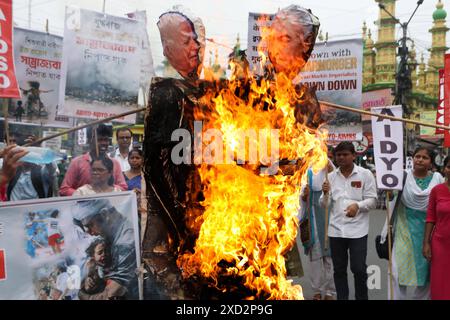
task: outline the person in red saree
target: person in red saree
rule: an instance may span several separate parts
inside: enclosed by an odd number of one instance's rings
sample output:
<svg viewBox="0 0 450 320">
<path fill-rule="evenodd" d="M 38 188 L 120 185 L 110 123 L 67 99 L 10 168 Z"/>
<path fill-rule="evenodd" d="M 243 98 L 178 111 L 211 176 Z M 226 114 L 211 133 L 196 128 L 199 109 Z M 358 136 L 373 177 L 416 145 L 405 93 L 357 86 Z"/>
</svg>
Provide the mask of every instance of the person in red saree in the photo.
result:
<svg viewBox="0 0 450 320">
<path fill-rule="evenodd" d="M 431 190 L 426 218 L 424 242 L 423 245 L 423 254 L 428 261 L 430 261 L 431 267 L 430 285 L 431 297 L 432 300 L 450 300 L 450 278 L 448 275 L 450 268 L 450 155 L 444 161 L 444 174 L 447 181 L 436 186 Z"/>
</svg>

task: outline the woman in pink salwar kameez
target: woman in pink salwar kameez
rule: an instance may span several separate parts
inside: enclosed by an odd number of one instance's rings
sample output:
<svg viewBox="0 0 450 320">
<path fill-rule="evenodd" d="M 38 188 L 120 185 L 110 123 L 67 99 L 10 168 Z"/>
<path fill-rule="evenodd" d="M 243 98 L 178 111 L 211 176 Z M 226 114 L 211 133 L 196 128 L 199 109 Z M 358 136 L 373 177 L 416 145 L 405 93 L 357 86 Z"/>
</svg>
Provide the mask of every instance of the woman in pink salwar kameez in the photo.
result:
<svg viewBox="0 0 450 320">
<path fill-rule="evenodd" d="M 431 276 L 430 280 L 431 300 L 450 300 L 450 208 L 450 156 L 444 160 L 444 173 L 447 181 L 438 185 L 433 188 L 430 194 L 426 220 L 424 241 L 423 248 L 423 253 L 431 265 Z"/>
</svg>

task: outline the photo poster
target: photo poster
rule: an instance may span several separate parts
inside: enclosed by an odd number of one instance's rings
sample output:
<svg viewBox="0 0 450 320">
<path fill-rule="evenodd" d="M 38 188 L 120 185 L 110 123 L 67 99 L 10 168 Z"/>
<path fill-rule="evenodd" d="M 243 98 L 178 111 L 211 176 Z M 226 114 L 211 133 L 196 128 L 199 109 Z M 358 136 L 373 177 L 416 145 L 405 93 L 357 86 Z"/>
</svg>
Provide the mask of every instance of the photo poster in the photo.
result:
<svg viewBox="0 0 450 320">
<path fill-rule="evenodd" d="M 60 95 L 61 113 L 68 116 L 89 119 L 102 119 L 136 109 L 138 105 L 138 98 L 140 86 L 142 50 L 141 37 L 143 33 L 139 30 L 145 29 L 145 23 L 140 20 L 113 16 L 70 6 L 66 8 L 63 49 L 62 78 L 60 89 Z M 122 123 L 134 124 L 136 120 L 136 113 L 113 120 Z"/>
<path fill-rule="evenodd" d="M 3 203 L 0 209 L 0 250 L 2 254 L 3 276 L 0 280 L 0 300 L 55 300 L 63 297 L 67 300 L 101 299 L 106 284 L 113 281 L 121 285 L 115 296 L 130 299 L 142 299 L 143 295 L 142 279 L 137 275 L 136 270 L 140 265 L 137 205 L 136 196 L 133 191 L 116 193 L 107 193 L 81 197 L 67 197 L 20 201 Z"/>
<path fill-rule="evenodd" d="M 9 111 L 9 121 L 12 123 L 32 124 L 67 128 L 72 126 L 73 121 L 67 116 L 63 116 L 58 113 L 58 107 L 59 91 L 62 54 L 62 37 L 42 32 L 14 27 L 14 57 L 16 72 L 16 76 L 21 93 L 21 98 L 17 99 L 12 99 Z"/>
<path fill-rule="evenodd" d="M 350 39 L 346 40 L 332 41 L 316 43 L 311 56 L 301 73 L 301 82 L 310 86 L 315 86 L 317 98 L 321 101 L 324 101 L 356 109 L 361 110 L 362 94 L 362 87 L 363 43 L 362 39 Z M 361 114 L 354 112 L 346 111 L 326 106 L 322 104 L 321 108 L 324 115 L 329 133 L 328 140 L 333 141 L 362 141 L 362 131 Z"/>
</svg>

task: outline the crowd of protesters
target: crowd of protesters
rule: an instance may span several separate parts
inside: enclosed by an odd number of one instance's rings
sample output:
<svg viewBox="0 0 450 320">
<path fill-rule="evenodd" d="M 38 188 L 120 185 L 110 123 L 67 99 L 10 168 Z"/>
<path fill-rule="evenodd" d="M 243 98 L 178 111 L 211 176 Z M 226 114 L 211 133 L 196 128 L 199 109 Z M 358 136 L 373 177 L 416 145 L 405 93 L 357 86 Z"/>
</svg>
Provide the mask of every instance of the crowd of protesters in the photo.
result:
<svg viewBox="0 0 450 320">
<path fill-rule="evenodd" d="M 314 239 L 305 249 L 309 257 L 313 272 L 309 275 L 314 292 L 314 300 L 349 299 L 347 272 L 348 261 L 355 280 L 355 299 L 368 299 L 366 263 L 369 223 L 369 212 L 376 208 L 378 194 L 374 176 L 371 171 L 355 164 L 356 153 L 352 142 L 343 142 L 334 148 L 330 148 L 328 167 L 316 174 L 308 173 L 308 183 L 301 192 L 301 208 L 311 207 L 314 211 Z M 397 195 L 398 204 L 394 205 L 394 226 L 392 251 L 394 299 L 406 299 L 407 288 L 414 289 L 412 299 L 450 299 L 450 286 L 446 272 L 450 266 L 450 170 L 450 157 L 445 158 L 442 173 L 432 171 L 435 155 L 433 151 L 424 147 L 418 147 L 413 154 L 413 168 L 405 171 L 403 191 Z M 131 129 L 121 129 L 116 132 L 120 146 L 115 153 L 107 154 L 112 132 L 109 126 L 99 125 L 95 133 L 90 129 L 90 151 L 72 160 L 62 181 L 59 191 L 59 196 L 88 195 L 105 192 L 120 192 L 124 190 L 134 190 L 138 196 L 139 216 L 147 210 L 142 208 L 141 193 L 144 182 L 142 175 L 143 153 L 140 149 L 131 147 Z M 19 161 L 28 152 L 13 145 L 8 145 L 0 152 L 3 162 L 0 177 L 1 201 L 9 201 L 42 198 L 56 196 L 51 189 L 54 171 L 50 165 L 33 165 Z M 330 208 L 326 236 L 324 228 L 325 220 L 324 207 Z M 306 210 L 299 221 L 304 220 Z M 126 159 L 128 166 L 122 165 Z M 124 155 L 125 148 L 129 153 Z M 325 246 L 326 238 L 329 244 Z"/>
<path fill-rule="evenodd" d="M 301 205 L 300 228 L 309 217 L 310 238 L 303 243 L 312 265 L 311 282 L 316 300 L 349 300 L 349 292 L 347 270 L 349 262 L 355 281 L 355 299 L 368 300 L 366 259 L 368 246 L 369 215 L 377 206 L 377 199 L 385 196 L 376 187 L 374 166 L 367 169 L 355 164 L 356 154 L 354 146 L 351 142 L 342 142 L 331 150 L 332 156 L 327 167 L 321 172 L 314 174 L 309 170 L 307 185 L 302 189 L 300 199 Z M 407 288 L 414 288 L 414 299 L 450 299 L 450 278 L 445 275 L 450 268 L 450 159 L 445 159 L 442 173 L 432 171 L 435 156 L 432 150 L 421 147 L 413 153 L 413 168 L 406 171 L 406 177 L 402 192 L 396 195 L 394 209 L 393 279 L 394 299 L 406 299 Z M 90 150 L 72 160 L 64 174 L 59 186 L 59 196 L 91 195 L 99 193 L 132 190 L 137 193 L 139 201 L 138 207 L 140 216 L 147 212 L 144 181 L 142 177 L 143 152 L 131 147 L 132 131 L 126 127 L 116 131 L 118 147 L 111 155 L 107 153 L 112 136 L 111 128 L 102 124 L 94 129 L 89 128 L 88 133 Z M 274 19 L 270 41 L 282 41 L 289 38 L 284 44 L 269 46 L 269 59 L 273 65 L 274 79 L 278 73 L 286 73 L 293 82 L 311 54 L 320 24 L 310 12 L 291 6 L 277 15 L 279 19 Z M 0 201 L 35 199 L 55 196 L 55 166 L 32 165 L 19 161 L 27 152 L 11 144 L 0 151 L 4 163 L 0 175 Z M 165 56 L 183 78 L 188 79 L 199 73 L 201 67 L 199 34 L 195 30 L 199 23 L 181 14 L 171 17 L 172 11 L 161 16 L 159 25 Z M 296 113 L 296 120 L 316 129 L 320 123 L 320 113 L 309 110 L 311 114 Z M 306 39 L 303 28 L 294 31 L 296 25 L 301 26 L 308 17 L 310 33 Z M 128 250 L 131 246 L 125 247 L 118 245 L 118 241 L 109 239 L 113 250 Z M 92 215 L 92 210 L 80 210 L 80 221 Z M 187 42 L 179 40 L 185 33 L 189 36 Z M 277 59 L 280 54 L 290 59 Z M 306 43 L 309 51 L 303 53 Z M 161 163 L 163 153 L 158 153 Z M 318 101 L 315 110 L 320 111 Z M 286 27 L 286 22 L 295 22 Z M 87 291 L 84 298 L 89 299 Z"/>
</svg>

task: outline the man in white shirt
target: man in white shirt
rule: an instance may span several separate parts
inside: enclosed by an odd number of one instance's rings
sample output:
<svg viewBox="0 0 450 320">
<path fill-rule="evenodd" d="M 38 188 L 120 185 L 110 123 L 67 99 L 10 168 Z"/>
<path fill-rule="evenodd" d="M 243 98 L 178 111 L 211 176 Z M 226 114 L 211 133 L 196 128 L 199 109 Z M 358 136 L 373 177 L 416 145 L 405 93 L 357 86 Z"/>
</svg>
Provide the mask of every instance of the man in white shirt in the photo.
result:
<svg viewBox="0 0 450 320">
<path fill-rule="evenodd" d="M 329 175 L 329 181 L 324 181 L 320 203 L 324 208 L 326 201 L 330 210 L 330 217 L 328 233 L 334 272 L 334 278 L 338 300 L 348 300 L 349 292 L 347 277 L 348 253 L 350 253 L 350 267 L 354 276 L 356 300 L 368 300 L 366 255 L 367 257 L 367 239 L 369 228 L 369 210 L 375 209 L 377 196 L 376 184 L 373 174 L 368 170 L 354 164 L 356 154 L 352 142 L 345 141 L 340 143 L 335 149 L 335 158 L 338 168 Z"/>
<path fill-rule="evenodd" d="M 116 159 L 120 164 L 122 172 L 127 171 L 131 168 L 128 161 L 128 155 L 130 151 L 130 147 L 132 140 L 132 133 L 131 129 L 127 128 L 119 128 L 116 132 L 116 136 L 118 147 L 115 152 L 110 157 Z"/>
</svg>

